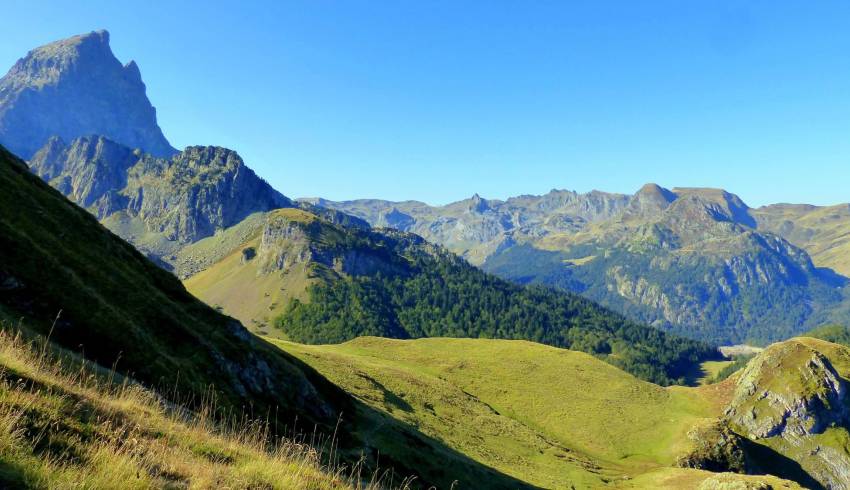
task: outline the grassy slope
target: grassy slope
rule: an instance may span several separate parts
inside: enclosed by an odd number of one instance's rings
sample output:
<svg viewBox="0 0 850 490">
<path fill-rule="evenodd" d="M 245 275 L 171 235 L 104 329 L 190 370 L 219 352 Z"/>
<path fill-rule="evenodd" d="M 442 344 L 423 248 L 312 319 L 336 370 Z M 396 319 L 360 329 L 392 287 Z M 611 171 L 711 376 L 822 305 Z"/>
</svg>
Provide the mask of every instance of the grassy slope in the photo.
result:
<svg viewBox="0 0 850 490">
<path fill-rule="evenodd" d="M 0 331 L 0 488 L 114 488 L 118 481 L 125 488 L 257 488 L 280 489 L 303 488 L 322 489 L 353 488 L 342 473 L 322 466 L 317 455 L 309 446 L 289 440 L 269 440 L 267 431 L 260 425 L 246 425 L 235 429 L 219 426 L 203 415 L 196 415 L 163 402 L 158 395 L 133 383 L 115 380 L 102 369 L 81 362 L 78 357 L 26 342 L 9 331 Z"/>
<path fill-rule="evenodd" d="M 695 424 L 719 416 L 729 391 L 729 383 L 695 389 L 678 387 L 663 388 L 637 379 L 587 354 L 521 341 L 450 339 L 424 339 L 408 341 L 373 338 L 361 338 L 339 345 L 308 346 L 275 340 L 283 349 L 294 354 L 367 403 L 415 426 L 433 437 L 487 465 L 541 487 L 562 487 L 568 482 L 579 487 L 595 487 L 609 481 L 624 483 L 630 478 L 673 465 L 677 456 L 687 449 L 685 433 Z"/>
<path fill-rule="evenodd" d="M 11 285 L 0 290 L 0 306 L 12 314 L 27 317 L 34 328 L 45 334 L 59 309 L 63 313 L 51 338 L 72 349 L 84 351 L 87 357 L 106 366 L 117 362 L 118 370 L 132 372 L 135 378 L 152 385 L 175 386 L 183 393 L 202 393 L 211 385 L 216 385 L 222 404 L 238 408 L 250 402 L 257 410 L 278 409 L 290 419 L 296 416 L 332 427 L 338 410 L 348 407 L 347 397 L 309 369 L 305 371 L 297 361 L 252 339 L 238 324 L 192 297 L 175 277 L 154 265 L 128 244 L 104 229 L 92 216 L 30 173 L 24 163 L 0 149 L 0 230 L 0 272 Z"/>
<path fill-rule="evenodd" d="M 251 330 L 263 335 L 281 336 L 282 332 L 275 328 L 270 328 L 274 319 L 278 317 L 291 299 L 307 300 L 307 287 L 311 282 L 307 264 L 297 264 L 285 272 L 260 273 L 258 260 L 243 262 L 242 251 L 247 248 L 259 249 L 263 224 L 268 216 L 276 215 L 308 222 L 317 218 L 299 209 L 282 209 L 257 215 L 259 219 L 240 224 L 212 237 L 208 237 L 180 251 L 180 258 L 185 264 L 196 257 L 215 263 L 184 280 L 185 287 L 194 295 L 239 320 Z M 240 229 L 250 226 L 249 230 Z"/>
<path fill-rule="evenodd" d="M 817 266 L 830 268 L 843 275 L 850 276 L 850 206 L 843 204 L 829 207 L 782 205 L 767 206 L 752 211 L 760 226 L 779 234 L 791 242 L 807 251 Z"/>
<path fill-rule="evenodd" d="M 408 234 L 383 234 L 336 226 L 300 209 L 274 210 L 188 247 L 181 253 L 183 263 L 203 269 L 183 281 L 188 290 L 204 301 L 243 321 L 249 328 L 263 335 L 310 343 L 340 342 L 363 334 L 398 338 L 431 336 L 519 338 L 606 354 L 611 362 L 650 380 L 665 383 L 675 382 L 691 354 L 706 357 L 712 355 L 709 346 L 671 337 L 649 327 L 633 324 L 583 298 L 566 293 L 530 291 L 485 274 L 457 258 Z M 270 239 L 261 247 L 262 234 L 275 237 L 280 229 L 301 223 L 305 232 Z M 243 261 L 242 251 L 253 247 L 258 257 Z M 279 317 L 281 328 L 268 328 L 269 321 Z M 269 266 L 282 258 L 286 257 L 287 266 Z M 263 215 L 269 223 L 269 228 L 263 229 Z M 289 309 L 292 298 L 301 302 Z"/>
<path fill-rule="evenodd" d="M 117 365 L 117 369 L 152 387 L 166 387 L 196 403 L 213 385 L 220 409 L 260 417 L 273 414 L 285 425 L 297 421 L 299 429 L 331 434 L 339 420 L 338 439 L 349 462 L 365 455 L 367 465 L 396 468 L 396 476 L 420 475 L 420 481 L 448 487 L 452 480 L 485 481 L 493 488 L 521 488 L 520 482 L 486 468 L 408 426 L 386 417 L 351 398 L 312 369 L 277 348 L 254 338 L 232 319 L 221 314 L 191 296 L 173 275 L 159 268 L 132 247 L 100 225 L 95 218 L 30 173 L 25 163 L 0 148 L 0 295 L 0 316 L 25 319 L 35 333 L 52 333 L 51 340 L 105 366 Z M 383 419 L 387 434 L 369 441 L 358 438 L 359 427 Z M 399 439 L 408 441 L 408 451 L 396 451 L 397 460 L 384 455 L 383 445 L 398 444 Z M 60 309 L 63 313 L 52 330 L 51 323 Z"/>
</svg>

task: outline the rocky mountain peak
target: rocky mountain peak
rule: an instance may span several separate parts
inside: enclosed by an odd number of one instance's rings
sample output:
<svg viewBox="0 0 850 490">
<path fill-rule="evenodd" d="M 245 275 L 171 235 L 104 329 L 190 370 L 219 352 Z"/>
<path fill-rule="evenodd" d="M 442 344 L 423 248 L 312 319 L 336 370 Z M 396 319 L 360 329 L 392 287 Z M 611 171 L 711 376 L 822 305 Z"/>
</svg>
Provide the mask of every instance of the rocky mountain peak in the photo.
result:
<svg viewBox="0 0 850 490">
<path fill-rule="evenodd" d="M 487 200 L 482 198 L 476 193 L 469 199 L 469 210 L 475 212 L 481 213 L 487 211 L 489 208 L 489 204 Z"/>
<path fill-rule="evenodd" d="M 676 194 L 654 183 L 648 183 L 643 186 L 632 196 L 626 209 L 626 214 L 631 215 L 644 217 L 658 215 L 669 206 L 677 198 Z"/>
<path fill-rule="evenodd" d="M 66 146 L 61 138 L 53 137 L 33 156 L 30 165 L 32 171 L 79 204 L 89 209 L 101 220 L 119 212 L 154 236 L 162 238 L 165 245 L 190 243 L 211 235 L 217 230 L 234 225 L 252 213 L 294 206 L 290 200 L 278 192 L 246 166 L 237 152 L 226 148 L 210 146 L 192 146 L 170 158 L 157 158 L 120 144 L 102 136 L 78 137 Z M 137 238 L 136 233 L 119 228 L 116 232 L 132 241 Z M 166 248 L 148 250 L 150 256 L 159 256 Z"/>
<path fill-rule="evenodd" d="M 16 154 L 28 159 L 52 136 L 59 136 L 67 142 L 84 135 L 99 134 L 132 148 L 139 148 L 156 156 L 170 156 L 176 152 L 163 135 L 157 123 L 155 109 L 148 100 L 138 65 L 133 61 L 123 65 L 111 51 L 108 31 L 100 30 L 54 42 L 34 49 L 16 63 L 0 81 L 0 142 Z"/>
<path fill-rule="evenodd" d="M 722 189 L 710 188 L 675 188 L 671 191 L 680 197 L 687 197 L 689 200 L 702 206 L 712 214 L 715 219 L 730 221 L 751 228 L 756 228 L 757 224 L 750 213 L 750 209 L 740 197 Z"/>
</svg>

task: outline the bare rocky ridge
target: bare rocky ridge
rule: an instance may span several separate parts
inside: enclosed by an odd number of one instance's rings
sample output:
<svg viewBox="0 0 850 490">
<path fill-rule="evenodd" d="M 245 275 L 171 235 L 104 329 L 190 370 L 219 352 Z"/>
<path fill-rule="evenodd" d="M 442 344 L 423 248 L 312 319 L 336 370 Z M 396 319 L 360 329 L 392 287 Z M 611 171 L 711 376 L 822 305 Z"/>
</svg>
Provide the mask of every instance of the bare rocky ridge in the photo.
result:
<svg viewBox="0 0 850 490">
<path fill-rule="evenodd" d="M 110 50 L 108 31 L 101 30 L 55 42 L 34 49 L 16 63 L 0 81 L 0 143 L 27 160 L 52 136 L 58 136 L 66 141 L 93 134 L 102 135 L 132 148 L 139 148 L 156 156 L 167 157 L 177 152 L 164 136 L 157 123 L 156 111 L 148 99 L 138 66 L 133 60 L 123 66 Z"/>
<path fill-rule="evenodd" d="M 378 200 L 363 200 L 336 202 L 318 198 L 304 199 L 299 201 L 342 211 L 365 220 L 374 226 L 387 227 L 418 234 L 428 240 L 441 244 L 476 265 L 482 264 L 490 255 L 518 240 L 539 237 L 554 233 L 579 231 L 591 223 L 605 220 L 621 212 L 629 202 L 629 196 L 595 191 L 585 194 L 562 190 L 553 190 L 542 196 L 517 196 L 504 201 L 485 199 L 476 194 L 470 198 L 443 206 L 432 206 L 416 201 L 393 202 Z"/>
<path fill-rule="evenodd" d="M 189 147 L 170 158 L 156 158 L 99 136 L 77 138 L 68 144 L 54 137 L 34 155 L 30 162 L 31 170 L 78 204 L 87 208 L 115 232 L 150 255 L 168 263 L 177 249 L 237 223 L 253 213 L 292 206 L 292 202 L 255 174 L 234 151 L 219 147 Z"/>
</svg>

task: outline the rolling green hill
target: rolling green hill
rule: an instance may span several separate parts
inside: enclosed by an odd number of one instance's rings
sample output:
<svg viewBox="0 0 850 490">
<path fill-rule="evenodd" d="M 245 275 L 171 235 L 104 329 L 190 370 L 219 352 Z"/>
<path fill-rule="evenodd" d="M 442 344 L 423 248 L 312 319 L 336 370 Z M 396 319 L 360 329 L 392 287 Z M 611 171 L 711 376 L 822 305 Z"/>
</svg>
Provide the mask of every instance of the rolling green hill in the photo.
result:
<svg viewBox="0 0 850 490">
<path fill-rule="evenodd" d="M 775 488 L 799 488 L 796 484 L 771 476 L 746 477 L 727 473 L 713 473 L 680 467 L 685 456 L 699 450 L 699 440 L 692 436 L 699 428 L 710 426 L 721 418 L 736 389 L 735 380 L 698 388 L 673 387 L 663 388 L 640 380 L 587 354 L 521 341 L 469 339 L 434 339 L 400 340 L 362 337 L 343 344 L 311 346 L 276 340 L 271 342 L 292 353 L 371 406 L 411 425 L 478 461 L 537 486 L 548 488 L 745 488 L 743 484 L 769 483 Z"/>
<path fill-rule="evenodd" d="M 217 250 L 222 259 L 186 280 L 188 289 L 202 299 L 241 319 L 261 334 L 307 343 L 339 343 L 365 334 L 392 338 L 455 337 L 524 339 L 592 353 L 643 378 L 664 384 L 682 382 L 683 375 L 696 362 L 715 354 L 707 345 L 667 335 L 651 327 L 635 324 L 574 294 L 553 292 L 543 288 L 523 288 L 484 273 L 454 255 L 413 235 L 389 230 L 375 231 L 339 226 L 302 210 L 285 209 L 266 213 L 264 223 L 258 218 L 237 233 L 246 240 L 239 245 L 230 240 L 229 231 L 219 235 L 221 247 L 199 241 L 197 246 Z"/>
</svg>

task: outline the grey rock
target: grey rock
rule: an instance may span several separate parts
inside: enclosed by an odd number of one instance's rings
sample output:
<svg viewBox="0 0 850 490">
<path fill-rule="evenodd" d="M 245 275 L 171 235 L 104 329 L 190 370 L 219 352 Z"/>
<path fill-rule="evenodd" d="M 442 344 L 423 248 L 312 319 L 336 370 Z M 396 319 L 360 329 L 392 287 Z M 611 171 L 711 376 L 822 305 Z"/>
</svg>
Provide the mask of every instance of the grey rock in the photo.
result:
<svg viewBox="0 0 850 490">
<path fill-rule="evenodd" d="M 34 49 L 16 63 L 0 81 L 0 143 L 24 159 L 29 159 L 53 135 L 68 141 L 92 134 L 103 135 L 128 147 L 141 149 L 156 156 L 167 157 L 176 152 L 163 135 L 157 123 L 156 111 L 148 99 L 138 66 L 133 60 L 123 66 L 113 54 L 109 45 L 109 32 L 101 30 L 55 42 Z"/>
<path fill-rule="evenodd" d="M 77 138 L 67 145 L 59 138 L 51 138 L 33 157 L 30 163 L 31 170 L 67 196 L 103 220 L 119 213 L 142 223 L 147 234 L 159 236 L 165 241 L 179 245 L 191 243 L 237 223 L 252 213 L 292 206 L 292 202 L 274 189 L 247 167 L 235 151 L 219 147 L 189 147 L 170 158 L 157 158 L 119 144 L 101 136 Z M 144 237 L 134 235 L 132 231 L 115 230 L 122 237 L 135 244 Z M 164 252 L 140 249 L 157 258 L 163 258 Z"/>
</svg>

